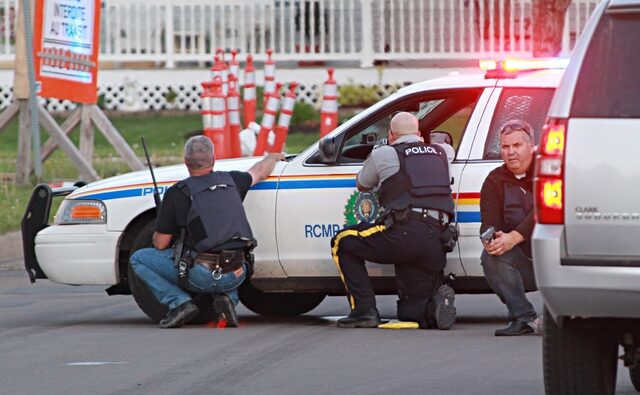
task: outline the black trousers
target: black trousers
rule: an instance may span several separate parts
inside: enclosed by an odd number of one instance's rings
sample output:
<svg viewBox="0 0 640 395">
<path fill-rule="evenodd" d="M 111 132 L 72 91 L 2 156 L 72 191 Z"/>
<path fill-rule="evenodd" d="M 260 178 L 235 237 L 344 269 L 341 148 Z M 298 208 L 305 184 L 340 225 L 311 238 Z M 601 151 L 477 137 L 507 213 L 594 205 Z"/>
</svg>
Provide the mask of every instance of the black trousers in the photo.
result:
<svg viewBox="0 0 640 395">
<path fill-rule="evenodd" d="M 435 220 L 427 222 L 412 219 L 404 224 L 395 224 L 388 228 L 383 225 L 375 225 L 363 223 L 345 228 L 333 237 L 331 241 L 333 259 L 337 266 L 352 309 L 376 306 L 375 295 L 365 265 L 365 261 L 395 265 L 396 281 L 399 298 L 431 298 L 436 285 L 441 279 L 443 269 L 446 263 L 446 254 L 439 239 L 443 229 Z"/>
</svg>

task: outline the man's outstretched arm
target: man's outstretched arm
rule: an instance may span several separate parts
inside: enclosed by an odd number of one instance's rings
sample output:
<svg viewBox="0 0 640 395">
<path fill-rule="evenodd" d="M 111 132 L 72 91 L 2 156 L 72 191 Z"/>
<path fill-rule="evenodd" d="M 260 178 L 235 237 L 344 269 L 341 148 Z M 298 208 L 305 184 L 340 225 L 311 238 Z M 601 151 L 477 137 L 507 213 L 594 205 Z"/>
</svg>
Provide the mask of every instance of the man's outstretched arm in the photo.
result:
<svg viewBox="0 0 640 395">
<path fill-rule="evenodd" d="M 261 181 L 265 179 L 270 175 L 274 168 L 277 161 L 285 160 L 284 154 L 280 153 L 269 153 L 261 160 L 253 165 L 248 171 L 252 177 L 252 186 Z"/>
</svg>

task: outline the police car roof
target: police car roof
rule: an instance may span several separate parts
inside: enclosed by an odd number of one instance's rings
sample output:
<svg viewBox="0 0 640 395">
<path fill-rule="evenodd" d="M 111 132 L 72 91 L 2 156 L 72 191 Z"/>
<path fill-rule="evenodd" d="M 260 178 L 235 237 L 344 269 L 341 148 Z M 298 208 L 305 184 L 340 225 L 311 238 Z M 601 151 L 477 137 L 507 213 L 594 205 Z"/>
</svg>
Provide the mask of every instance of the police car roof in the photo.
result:
<svg viewBox="0 0 640 395">
<path fill-rule="evenodd" d="M 399 90 L 398 93 L 403 95 L 408 94 L 441 89 L 472 88 L 483 88 L 495 86 L 500 87 L 524 87 L 555 88 L 558 86 L 564 70 L 560 69 L 545 69 L 541 70 L 521 71 L 513 78 L 485 78 L 485 73 L 450 75 L 421 82 L 410 85 Z"/>
</svg>

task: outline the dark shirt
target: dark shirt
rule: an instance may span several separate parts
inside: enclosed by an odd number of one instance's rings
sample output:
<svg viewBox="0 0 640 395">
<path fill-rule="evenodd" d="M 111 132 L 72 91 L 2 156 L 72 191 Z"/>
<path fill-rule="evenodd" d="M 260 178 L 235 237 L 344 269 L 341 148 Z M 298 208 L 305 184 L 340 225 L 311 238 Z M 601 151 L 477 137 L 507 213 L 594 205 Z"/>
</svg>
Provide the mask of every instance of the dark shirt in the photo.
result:
<svg viewBox="0 0 640 395">
<path fill-rule="evenodd" d="M 534 164 L 533 161 L 523 179 L 518 179 L 504 164 L 490 172 L 483 184 L 480 197 L 481 223 L 480 234 L 492 225 L 497 231 L 510 232 L 515 230 L 523 236 L 524 240 L 518 245 L 527 256 L 531 258 L 531 237 L 534 226 L 534 217 L 532 183 Z M 523 218 L 515 223 L 505 216 L 506 206 L 514 206 L 507 209 L 519 209 L 523 211 Z M 505 205 L 505 195 L 512 200 Z"/>
<path fill-rule="evenodd" d="M 189 189 L 185 186 L 183 190 L 178 189 L 177 184 L 172 186 L 165 192 L 156 224 L 156 231 L 160 233 L 171 234 L 176 237 L 180 234 L 180 229 L 185 227 L 188 213 L 191 206 L 191 200 L 189 196 Z M 252 183 L 252 177 L 249 172 L 231 171 L 229 173 L 236 185 L 236 188 L 239 193 L 243 201 L 247 192 L 250 188 Z"/>
</svg>

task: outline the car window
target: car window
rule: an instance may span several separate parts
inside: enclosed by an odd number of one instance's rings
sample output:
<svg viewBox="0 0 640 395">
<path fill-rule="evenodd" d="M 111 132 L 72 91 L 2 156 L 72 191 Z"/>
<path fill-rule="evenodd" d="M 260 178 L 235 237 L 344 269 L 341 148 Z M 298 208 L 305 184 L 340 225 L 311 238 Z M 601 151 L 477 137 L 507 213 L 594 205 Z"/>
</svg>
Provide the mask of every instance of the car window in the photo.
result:
<svg viewBox="0 0 640 395">
<path fill-rule="evenodd" d="M 356 126 L 347 132 L 347 138 L 342 147 L 339 163 L 346 163 L 363 162 L 371 151 L 375 144 L 385 143 L 388 133 L 390 121 L 394 114 L 400 111 L 410 112 L 418 117 L 420 130 L 426 142 L 429 142 L 429 133 L 433 131 L 448 132 L 451 136 L 454 149 L 458 147 L 465 128 L 473 112 L 474 107 L 481 93 L 481 89 L 467 89 L 437 94 L 432 94 L 412 97 L 393 104 L 373 116 L 366 122 L 366 126 Z"/>
<path fill-rule="evenodd" d="M 627 14 L 612 14 L 604 13 L 600 19 L 585 55 L 575 88 L 571 110 L 571 117 L 614 118 L 640 117 L 640 102 L 637 98 L 640 87 L 640 75 L 637 68 L 640 63 L 640 48 L 634 37 L 640 36 L 640 13 Z"/>
<path fill-rule="evenodd" d="M 523 120 L 529 123 L 532 127 L 534 131 L 536 144 L 537 144 L 554 91 L 553 89 L 531 88 L 504 88 L 497 104 L 491 123 L 487 137 L 484 150 L 483 159 L 491 160 L 500 159 L 499 130 L 506 122 L 516 119 Z"/>
</svg>

